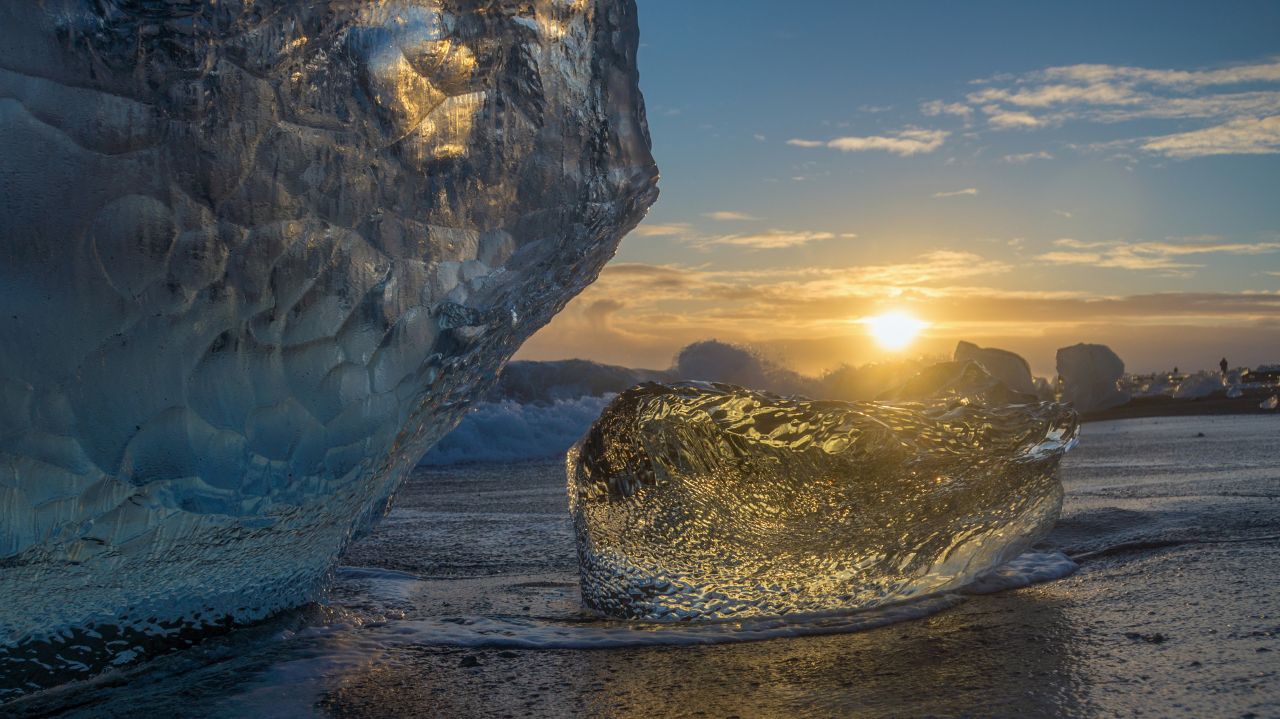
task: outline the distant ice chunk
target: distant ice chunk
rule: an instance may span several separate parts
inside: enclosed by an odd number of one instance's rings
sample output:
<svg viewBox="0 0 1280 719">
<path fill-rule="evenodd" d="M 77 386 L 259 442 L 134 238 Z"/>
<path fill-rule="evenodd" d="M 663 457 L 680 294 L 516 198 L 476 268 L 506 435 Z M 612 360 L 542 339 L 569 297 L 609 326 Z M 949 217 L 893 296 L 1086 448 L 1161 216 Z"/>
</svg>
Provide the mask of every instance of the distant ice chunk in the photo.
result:
<svg viewBox="0 0 1280 719">
<path fill-rule="evenodd" d="M 1034 380 L 1035 393 L 1040 401 L 1056 401 L 1056 391 L 1052 383 L 1047 379 L 1043 377 L 1035 377 Z"/>
<path fill-rule="evenodd" d="M 1223 390 L 1223 376 L 1218 373 L 1210 373 L 1201 371 L 1181 379 L 1173 393 L 1173 397 L 1177 398 L 1188 399 L 1204 398 Z"/>
<path fill-rule="evenodd" d="M 1127 403 L 1130 398 L 1129 394 L 1118 389 L 1116 384 L 1124 375 L 1124 363 L 1110 348 L 1104 345 L 1083 343 L 1057 350 L 1057 370 L 1063 382 L 1063 402 L 1069 402 L 1082 414 L 1116 407 Z"/>
<path fill-rule="evenodd" d="M 586 606 L 609 616 L 663 621 L 723 618 L 869 608 L 963 586 L 1019 555 L 1047 533 L 1059 514 L 1063 491 L 1055 472 L 1060 458 L 1075 442 L 1078 415 L 1070 407 L 1049 403 L 982 406 L 967 392 L 953 392 L 945 399 L 897 405 L 787 398 L 728 385 L 692 382 L 667 385 L 648 383 L 620 395 L 567 457 L 570 503 L 579 548 L 582 594 Z M 972 380 L 972 363 L 957 363 Z"/>
<path fill-rule="evenodd" d="M 1009 351 L 993 348 L 983 348 L 967 341 L 960 341 L 954 351 L 953 359 L 957 361 L 975 361 L 989 373 L 1014 391 L 1033 395 L 1038 392 L 1031 374 L 1029 363 L 1021 356 Z"/>
<path fill-rule="evenodd" d="M 896 402 L 945 401 L 993 406 L 997 405 L 1038 403 L 1038 398 L 1032 393 L 1024 393 L 1013 390 L 974 361 L 954 361 L 938 363 L 925 368 L 902 384 L 879 395 L 876 400 Z"/>
</svg>

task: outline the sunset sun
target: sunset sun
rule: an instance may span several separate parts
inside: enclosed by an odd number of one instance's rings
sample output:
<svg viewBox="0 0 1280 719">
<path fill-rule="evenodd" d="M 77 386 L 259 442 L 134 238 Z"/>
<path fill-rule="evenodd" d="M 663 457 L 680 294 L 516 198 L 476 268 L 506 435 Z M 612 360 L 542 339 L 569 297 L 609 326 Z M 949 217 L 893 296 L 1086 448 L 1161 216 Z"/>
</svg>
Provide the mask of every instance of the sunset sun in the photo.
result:
<svg viewBox="0 0 1280 719">
<path fill-rule="evenodd" d="M 868 332 L 882 348 L 896 351 L 904 349 L 914 341 L 923 329 L 927 328 L 927 323 L 906 312 L 894 311 L 871 317 L 866 318 L 862 321 L 866 326 Z"/>
</svg>

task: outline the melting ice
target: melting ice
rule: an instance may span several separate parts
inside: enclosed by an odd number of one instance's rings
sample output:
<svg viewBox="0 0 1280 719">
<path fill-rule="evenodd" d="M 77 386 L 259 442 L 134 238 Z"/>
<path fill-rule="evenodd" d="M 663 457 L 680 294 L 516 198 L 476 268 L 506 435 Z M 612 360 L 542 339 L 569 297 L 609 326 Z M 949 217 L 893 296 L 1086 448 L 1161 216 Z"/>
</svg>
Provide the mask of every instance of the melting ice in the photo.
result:
<svg viewBox="0 0 1280 719">
<path fill-rule="evenodd" d="M 65 0 L 0 3 L 0 368 L 0 698 L 85 675 L 164 645 L 194 642 L 209 628 L 258 619 L 309 599 L 353 534 L 366 528 L 425 450 L 451 428 L 521 343 L 593 279 L 656 197 L 656 177 L 638 85 L 636 7 L 628 0 L 492 2 L 460 0 L 190 2 Z"/>
<path fill-rule="evenodd" d="M 973 392 L 931 390 L 938 400 L 892 403 L 818 401 L 783 397 L 715 383 L 644 384 L 619 396 L 567 458 L 569 495 L 579 550 L 583 603 L 607 616 L 653 620 L 716 619 L 875 607 L 958 588 L 1022 553 L 1050 530 L 1060 511 L 1063 491 L 1055 472 L 1061 456 L 1074 445 L 1078 427 L 1075 411 L 1054 403 L 982 404 L 995 385 L 975 379 L 975 366 L 962 364 L 934 374 L 959 376 Z M 931 374 L 918 384 L 937 384 Z"/>
</svg>

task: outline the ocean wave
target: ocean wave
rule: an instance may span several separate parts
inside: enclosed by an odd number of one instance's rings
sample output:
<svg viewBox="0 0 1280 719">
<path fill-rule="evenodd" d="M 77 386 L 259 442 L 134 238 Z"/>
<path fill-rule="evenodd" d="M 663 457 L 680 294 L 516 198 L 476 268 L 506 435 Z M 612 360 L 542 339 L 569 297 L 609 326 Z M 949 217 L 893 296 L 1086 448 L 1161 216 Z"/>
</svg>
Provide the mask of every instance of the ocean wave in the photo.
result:
<svg viewBox="0 0 1280 719">
<path fill-rule="evenodd" d="M 510 400 L 478 404 L 462 421 L 456 429 L 437 444 L 421 461 L 421 465 L 434 466 L 489 462 L 509 462 L 553 458 L 563 455 L 587 430 L 615 395 L 608 394 L 555 401 L 548 404 L 525 404 Z"/>
</svg>

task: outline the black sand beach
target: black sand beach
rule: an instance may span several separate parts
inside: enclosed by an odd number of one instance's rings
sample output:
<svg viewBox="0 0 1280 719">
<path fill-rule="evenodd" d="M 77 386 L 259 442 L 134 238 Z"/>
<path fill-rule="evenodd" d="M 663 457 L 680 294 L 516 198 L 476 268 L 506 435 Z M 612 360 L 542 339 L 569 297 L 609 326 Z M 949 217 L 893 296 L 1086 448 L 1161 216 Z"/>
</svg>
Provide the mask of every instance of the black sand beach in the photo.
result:
<svg viewBox="0 0 1280 719">
<path fill-rule="evenodd" d="M 812 716 L 1113 716 L 1280 717 L 1280 547 L 1280 466 L 1272 449 L 1280 433 L 1280 418 L 1197 416 L 1090 424 L 1062 470 L 1068 493 L 1063 520 L 1047 542 L 1080 558 L 1080 570 L 1069 578 L 1026 589 L 970 598 L 960 606 L 925 619 L 854 634 L 722 646 L 538 652 L 407 647 L 346 676 L 324 695 L 320 706 L 340 717 L 443 716 L 617 716 L 723 717 Z M 574 597 L 571 567 L 542 574 L 429 583 L 422 595 L 463 614 L 507 611 L 556 614 Z M 502 495 L 498 473 L 472 491 L 441 477 L 422 477 L 399 511 L 433 499 Z M 372 561 L 386 549 L 375 535 L 349 559 Z M 539 471 L 539 486 L 558 483 L 557 467 Z"/>
</svg>

